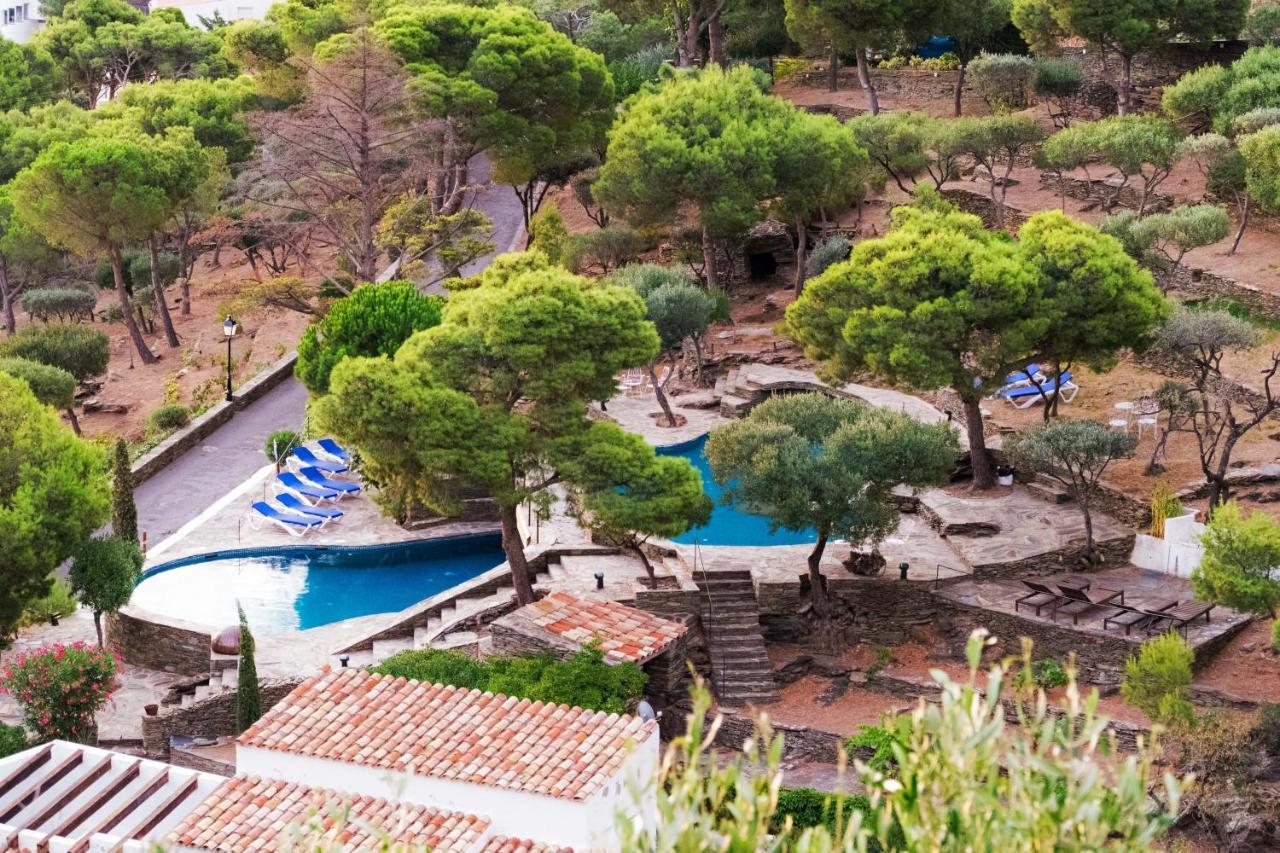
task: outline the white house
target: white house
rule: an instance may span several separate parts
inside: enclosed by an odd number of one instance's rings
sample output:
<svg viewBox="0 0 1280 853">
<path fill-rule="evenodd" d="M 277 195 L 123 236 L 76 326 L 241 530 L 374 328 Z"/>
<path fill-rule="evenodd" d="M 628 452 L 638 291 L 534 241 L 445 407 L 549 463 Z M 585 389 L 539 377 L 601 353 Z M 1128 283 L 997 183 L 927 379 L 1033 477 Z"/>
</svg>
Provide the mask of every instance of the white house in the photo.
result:
<svg viewBox="0 0 1280 853">
<path fill-rule="evenodd" d="M 44 26 L 44 18 L 40 15 L 38 0 L 26 0 L 26 2 L 9 3 L 0 8 L 0 37 L 18 43 L 25 43 Z"/>
<path fill-rule="evenodd" d="M 188 24 L 195 27 L 202 27 L 202 19 L 211 21 L 219 16 L 225 21 L 229 22 L 244 19 L 263 19 L 271 6 L 277 0 L 154 0 L 150 5 L 151 11 L 166 8 L 177 8 L 182 12 Z"/>
<path fill-rule="evenodd" d="M 133 853 L 152 850 L 168 831 L 228 780 L 222 777 L 84 745 L 55 741 L 0 759 L 0 850 L 24 850 L 53 852 L 118 850 Z"/>
<path fill-rule="evenodd" d="M 653 782 L 660 755 L 657 723 L 635 717 L 541 703 L 472 690 L 341 669 L 308 679 L 269 711 L 237 742 L 236 759 L 238 774 L 304 784 L 480 816 L 490 821 L 492 835 L 525 838 L 581 851 L 618 849 L 616 817 L 619 812 L 634 814 L 653 809 Z"/>
</svg>

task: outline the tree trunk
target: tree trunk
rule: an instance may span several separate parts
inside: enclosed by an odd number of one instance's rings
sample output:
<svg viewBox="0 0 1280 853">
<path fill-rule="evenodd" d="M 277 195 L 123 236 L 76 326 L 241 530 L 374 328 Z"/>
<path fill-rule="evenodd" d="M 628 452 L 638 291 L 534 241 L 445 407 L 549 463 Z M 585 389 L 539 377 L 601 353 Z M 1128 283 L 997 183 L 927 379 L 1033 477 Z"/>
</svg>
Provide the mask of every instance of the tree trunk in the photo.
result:
<svg viewBox="0 0 1280 853">
<path fill-rule="evenodd" d="M 1096 552 L 1090 506 L 1086 491 L 1083 487 L 1074 494 L 1083 517 L 1086 540 L 1086 548 L 1085 553 L 1087 561 L 1091 565 L 1096 563 Z"/>
<path fill-rule="evenodd" d="M 677 62 L 678 67 L 687 68 L 694 65 L 699 52 L 700 26 L 695 15 L 691 11 L 689 18 L 684 24 L 683 28 L 677 25 L 676 32 L 679 39 Z"/>
<path fill-rule="evenodd" d="M 962 92 L 965 80 L 966 67 L 966 63 L 961 63 L 958 68 L 958 74 L 954 92 L 953 115 L 959 118 L 962 114 Z"/>
<path fill-rule="evenodd" d="M 14 308 L 14 301 L 5 264 L 0 259 L 0 307 L 3 313 L 5 328 L 8 334 L 12 335 L 16 330 L 16 318 Z"/>
<path fill-rule="evenodd" d="M 1121 116 L 1128 115 L 1131 107 L 1131 84 L 1133 56 L 1125 54 L 1121 56 L 1121 78 L 1117 93 L 1117 113 Z"/>
<path fill-rule="evenodd" d="M 656 588 L 656 574 L 651 562 L 646 554 L 640 544 L 633 542 L 627 546 L 637 557 L 641 562 L 651 583 L 651 588 Z"/>
<path fill-rule="evenodd" d="M 859 45 L 856 50 L 856 61 L 859 81 L 861 86 L 867 93 L 869 110 L 871 114 L 876 115 L 880 112 L 878 97 L 870 71 L 867 56 L 867 47 Z"/>
<path fill-rule="evenodd" d="M 517 604 L 523 606 L 534 602 L 534 594 L 518 523 L 518 506 L 508 506 L 501 509 L 502 544 L 512 575 L 512 580 L 516 595 Z"/>
<path fill-rule="evenodd" d="M 725 30 L 720 12 L 716 11 L 707 21 L 707 30 L 709 46 L 709 56 L 711 61 L 723 68 L 728 68 L 728 63 L 725 40 Z"/>
<path fill-rule="evenodd" d="M 653 385 L 656 399 L 667 420 L 667 425 L 671 427 L 676 426 L 676 419 L 665 393 L 660 384 L 657 376 L 655 366 L 656 362 L 651 362 L 648 367 L 649 376 Z"/>
<path fill-rule="evenodd" d="M 132 342 L 143 364 L 148 365 L 156 363 L 159 359 L 149 349 L 134 318 L 123 276 L 123 261 L 121 253 L 118 247 L 113 246 L 109 251 L 109 255 L 117 297 L 122 309 L 122 316 Z"/>
<path fill-rule="evenodd" d="M 994 469 L 985 442 L 979 397 L 965 396 L 962 399 L 964 406 L 971 458 L 971 463 L 974 488 L 982 490 L 993 488 L 995 484 Z"/>
<path fill-rule="evenodd" d="M 802 217 L 797 216 L 795 221 L 796 235 L 796 269 L 794 281 L 794 286 L 797 296 L 802 292 L 805 279 L 805 269 L 807 261 L 807 236 L 805 223 Z"/>
<path fill-rule="evenodd" d="M 1226 255 L 1232 255 L 1237 251 L 1248 224 L 1251 211 L 1251 198 L 1246 194 L 1241 209 L 1241 220 L 1232 245 Z"/>
<path fill-rule="evenodd" d="M 76 414 L 75 413 L 74 407 L 70 407 L 65 410 L 65 412 L 75 435 L 79 436 L 83 434 Z"/>
<path fill-rule="evenodd" d="M 812 601 L 815 612 L 825 619 L 830 613 L 829 601 L 820 568 L 821 561 L 827 542 L 827 534 L 822 534 L 818 538 L 807 559 Z"/>
<path fill-rule="evenodd" d="M 154 233 L 149 239 L 148 244 L 151 284 L 156 310 L 161 319 L 168 347 L 177 348 L 180 344 L 174 328 L 162 287 L 161 287 L 157 268 L 158 256 Z"/>
<path fill-rule="evenodd" d="M 93 615 L 96 634 L 99 648 L 104 648 L 104 638 L 101 621 L 101 611 L 94 610 Z"/>
<path fill-rule="evenodd" d="M 706 227 L 702 228 L 702 245 L 704 261 L 704 272 L 708 289 L 713 291 L 719 287 L 718 261 L 715 243 Z"/>
<path fill-rule="evenodd" d="M 839 56 L 834 40 L 830 45 L 829 50 L 828 81 L 828 90 L 835 93 L 838 89 Z"/>
</svg>

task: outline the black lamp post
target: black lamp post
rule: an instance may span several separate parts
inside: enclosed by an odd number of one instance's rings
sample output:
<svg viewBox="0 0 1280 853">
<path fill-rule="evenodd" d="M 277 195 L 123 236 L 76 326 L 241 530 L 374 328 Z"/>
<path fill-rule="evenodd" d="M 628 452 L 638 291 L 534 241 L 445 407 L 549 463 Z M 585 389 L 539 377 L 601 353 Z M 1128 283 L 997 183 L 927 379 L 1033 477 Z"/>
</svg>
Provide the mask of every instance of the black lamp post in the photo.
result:
<svg viewBox="0 0 1280 853">
<path fill-rule="evenodd" d="M 226 391 L 225 400 L 229 402 L 233 401 L 232 372 L 232 339 L 237 334 L 238 328 L 236 321 L 228 314 L 222 326 L 227 345 L 227 368 Z"/>
</svg>

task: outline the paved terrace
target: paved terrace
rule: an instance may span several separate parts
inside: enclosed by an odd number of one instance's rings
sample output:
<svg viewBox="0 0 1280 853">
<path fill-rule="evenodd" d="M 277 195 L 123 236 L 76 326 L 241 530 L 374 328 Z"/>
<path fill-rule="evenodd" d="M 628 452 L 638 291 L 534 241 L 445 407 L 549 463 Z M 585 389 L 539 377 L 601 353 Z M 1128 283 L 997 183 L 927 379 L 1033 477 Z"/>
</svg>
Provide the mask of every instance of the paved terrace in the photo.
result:
<svg viewBox="0 0 1280 853">
<path fill-rule="evenodd" d="M 1073 626 L 1070 616 L 1060 615 L 1055 623 L 1047 608 L 1039 616 L 1026 607 L 1015 611 L 1015 601 L 1031 591 L 1014 580 L 979 580 L 973 579 L 946 586 L 934 593 L 939 597 L 959 605 L 1006 616 L 1012 616 L 1030 625 L 1048 626 L 1092 638 L 1105 638 L 1124 641 L 1136 648 L 1149 637 L 1139 630 L 1126 637 L 1122 628 L 1103 629 L 1103 619 L 1118 612 L 1115 608 L 1101 606 L 1085 612 Z M 1156 606 L 1174 599 L 1185 601 L 1194 600 L 1190 584 L 1184 579 L 1131 566 L 1090 574 L 1091 587 L 1125 591 L 1125 605 L 1132 607 Z M 1251 617 L 1223 607 L 1217 607 L 1210 613 L 1210 621 L 1200 620 L 1186 630 L 1187 640 L 1194 649 L 1216 646 L 1245 626 Z"/>
</svg>

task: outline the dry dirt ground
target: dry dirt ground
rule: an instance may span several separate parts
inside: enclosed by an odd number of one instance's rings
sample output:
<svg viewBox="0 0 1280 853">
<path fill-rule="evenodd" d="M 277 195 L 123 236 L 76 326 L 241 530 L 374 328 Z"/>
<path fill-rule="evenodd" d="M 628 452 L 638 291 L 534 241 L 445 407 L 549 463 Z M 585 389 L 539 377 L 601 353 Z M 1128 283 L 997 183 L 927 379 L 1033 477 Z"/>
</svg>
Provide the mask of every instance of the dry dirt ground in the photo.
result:
<svg viewBox="0 0 1280 853">
<path fill-rule="evenodd" d="M 149 348 L 161 358 L 156 364 L 145 366 L 140 363 L 123 323 L 93 324 L 110 336 L 110 362 L 100 390 L 94 396 L 106 407 L 125 406 L 124 413 L 77 412 L 85 435 L 118 437 L 137 442 L 144 437 L 148 415 L 163 403 L 171 401 L 199 410 L 222 399 L 226 387 L 226 347 L 222 329 L 226 304 L 235 297 L 242 283 L 253 278 L 251 269 L 240 254 L 224 250 L 219 268 L 211 268 L 206 257 L 197 267 L 192 284 L 192 314 L 180 315 L 177 286 L 170 288 L 172 317 L 181 346 L 169 349 L 157 323 L 155 334 L 145 335 Z M 309 319 L 300 313 L 280 310 L 265 310 L 237 318 L 242 328 L 232 343 L 233 381 L 238 386 L 294 347 Z M 100 292 L 98 306 L 101 311 L 114 302 L 114 292 Z M 23 315 L 19 315 L 20 327 L 30 321 Z"/>
</svg>

